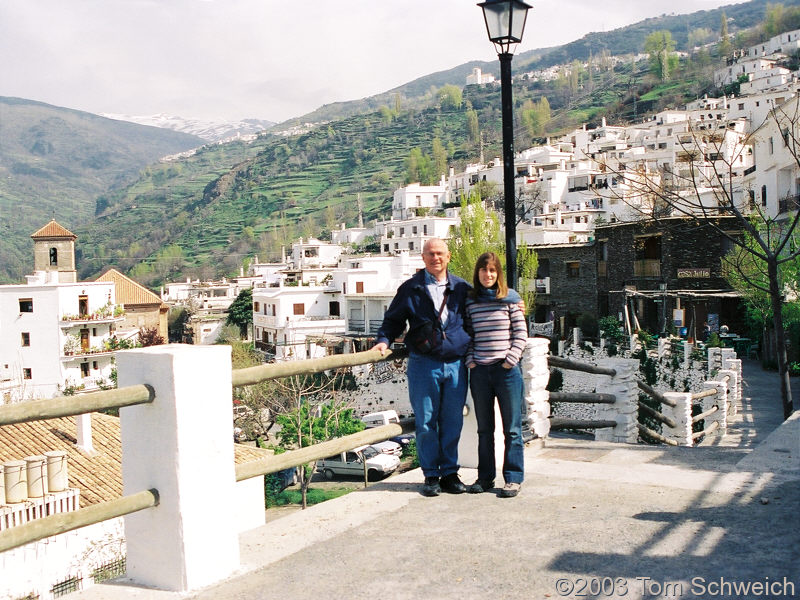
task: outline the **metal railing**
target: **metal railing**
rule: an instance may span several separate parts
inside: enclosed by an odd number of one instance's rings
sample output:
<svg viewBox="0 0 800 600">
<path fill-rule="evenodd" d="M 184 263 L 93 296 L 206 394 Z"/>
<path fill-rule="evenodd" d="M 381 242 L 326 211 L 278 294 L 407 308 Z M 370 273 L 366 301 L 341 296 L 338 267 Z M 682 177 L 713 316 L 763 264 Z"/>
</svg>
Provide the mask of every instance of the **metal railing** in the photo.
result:
<svg viewBox="0 0 800 600">
<path fill-rule="evenodd" d="M 67 513 L 54 514 L 0 532 L 0 552 L 8 550 L 58 534 L 126 515 L 159 505 L 159 493 L 157 489 L 150 489 Z M 146 383 L 116 389 L 93 392 L 77 396 L 61 397 L 0 406 L 0 426 L 63 417 L 74 416 L 97 411 L 155 402 L 154 389 Z M 403 433 L 401 425 L 393 424 L 370 429 L 304 448 L 242 464 L 236 466 L 236 480 L 240 481 L 294 467 L 362 445 L 378 442 Z M 238 387 L 256 384 L 271 379 L 296 375 L 317 373 L 340 368 L 405 358 L 408 352 L 404 350 L 388 350 L 384 356 L 378 351 L 371 350 L 352 354 L 335 355 L 321 358 L 264 365 L 232 371 L 232 386 Z"/>
</svg>

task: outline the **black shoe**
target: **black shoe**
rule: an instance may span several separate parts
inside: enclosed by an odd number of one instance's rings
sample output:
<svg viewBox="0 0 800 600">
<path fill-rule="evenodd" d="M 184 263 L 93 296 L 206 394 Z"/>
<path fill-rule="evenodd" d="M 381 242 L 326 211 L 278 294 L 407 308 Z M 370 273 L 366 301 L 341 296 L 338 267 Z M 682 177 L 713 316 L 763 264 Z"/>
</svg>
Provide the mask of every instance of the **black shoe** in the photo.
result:
<svg viewBox="0 0 800 600">
<path fill-rule="evenodd" d="M 440 495 L 441 491 L 440 482 L 440 477 L 426 477 L 423 485 L 421 489 L 421 493 L 423 496 L 432 497 Z"/>
<path fill-rule="evenodd" d="M 452 494 L 460 494 L 466 492 L 466 487 L 460 480 L 457 473 L 452 473 L 441 478 L 441 489 L 446 492 Z"/>
<path fill-rule="evenodd" d="M 494 487 L 494 481 L 477 479 L 476 482 L 469 486 L 468 491 L 471 493 L 482 493 L 488 491 Z"/>
</svg>

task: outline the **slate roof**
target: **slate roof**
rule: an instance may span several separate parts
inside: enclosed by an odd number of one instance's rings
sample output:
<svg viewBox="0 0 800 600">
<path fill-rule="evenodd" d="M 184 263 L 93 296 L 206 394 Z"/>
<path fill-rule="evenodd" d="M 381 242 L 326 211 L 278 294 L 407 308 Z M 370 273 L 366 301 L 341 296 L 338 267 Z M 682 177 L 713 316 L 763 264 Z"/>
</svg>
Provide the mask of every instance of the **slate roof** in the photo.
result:
<svg viewBox="0 0 800 600">
<path fill-rule="evenodd" d="M 32 455 L 39 455 L 52 450 L 66 450 L 68 459 L 68 486 L 80 489 L 80 506 L 84 507 L 122 497 L 120 418 L 100 413 L 92 413 L 92 442 L 95 453 L 91 456 L 76 447 L 77 431 L 74 416 L 10 425 L 0 426 L 0 462 L 19 460 Z M 234 444 L 235 463 L 238 464 L 262 458 L 272 452 L 254 447 Z"/>
<path fill-rule="evenodd" d="M 77 236 L 62 226 L 53 219 L 51 221 L 31 235 L 31 238 L 36 239 L 68 238 L 73 240 L 77 239 Z"/>
</svg>

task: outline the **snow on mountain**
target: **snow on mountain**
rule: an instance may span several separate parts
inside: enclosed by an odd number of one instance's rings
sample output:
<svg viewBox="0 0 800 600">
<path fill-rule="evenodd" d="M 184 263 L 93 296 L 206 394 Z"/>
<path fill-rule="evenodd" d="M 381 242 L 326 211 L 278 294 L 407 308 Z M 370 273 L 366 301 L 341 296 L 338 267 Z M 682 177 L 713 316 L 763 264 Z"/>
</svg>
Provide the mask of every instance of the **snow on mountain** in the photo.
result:
<svg viewBox="0 0 800 600">
<path fill-rule="evenodd" d="M 233 122 L 218 122 L 204 121 L 197 119 L 189 119 L 171 115 L 163 114 L 144 116 L 136 116 L 117 114 L 103 114 L 104 117 L 117 120 L 127 121 L 143 125 L 158 127 L 195 135 L 210 142 L 215 142 L 241 136 L 256 134 L 274 125 L 274 122 L 256 119 L 249 119 Z"/>
</svg>

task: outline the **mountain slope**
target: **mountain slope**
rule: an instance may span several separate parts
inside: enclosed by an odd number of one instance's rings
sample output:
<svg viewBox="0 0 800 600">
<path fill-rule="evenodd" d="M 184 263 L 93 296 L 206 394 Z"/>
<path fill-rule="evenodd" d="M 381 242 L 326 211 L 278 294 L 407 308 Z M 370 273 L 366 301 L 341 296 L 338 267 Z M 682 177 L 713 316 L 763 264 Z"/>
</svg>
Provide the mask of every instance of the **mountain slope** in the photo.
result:
<svg viewBox="0 0 800 600">
<path fill-rule="evenodd" d="M 19 281 L 32 267 L 32 245 L 28 236 L 54 216 L 71 229 L 87 221 L 93 216 L 97 197 L 109 190 L 129 184 L 136 178 L 140 169 L 163 156 L 199 146 L 204 142 L 196 137 L 163 129 L 107 119 L 88 113 L 17 98 L 0 97 L 0 259 L 0 282 Z"/>
</svg>

